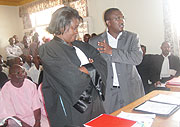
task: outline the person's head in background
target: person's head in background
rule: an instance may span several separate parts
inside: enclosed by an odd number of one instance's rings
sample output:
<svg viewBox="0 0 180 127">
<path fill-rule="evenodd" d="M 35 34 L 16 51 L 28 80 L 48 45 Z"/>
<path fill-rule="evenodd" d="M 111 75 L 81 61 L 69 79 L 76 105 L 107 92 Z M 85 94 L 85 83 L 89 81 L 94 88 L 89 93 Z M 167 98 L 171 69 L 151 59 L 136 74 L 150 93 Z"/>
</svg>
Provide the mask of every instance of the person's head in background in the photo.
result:
<svg viewBox="0 0 180 127">
<path fill-rule="evenodd" d="M 28 39 L 27 35 L 24 35 L 23 38 L 22 42 L 24 45 L 25 42 L 29 43 L 28 40 Z"/>
<path fill-rule="evenodd" d="M 27 40 L 23 40 L 24 48 L 27 48 L 25 49 L 29 48 L 29 42 L 28 44 Z"/>
<path fill-rule="evenodd" d="M 170 43 L 165 41 L 166 42 L 163 42 L 161 46 L 162 54 L 162 55 L 166 57 L 167 56 L 168 56 L 171 51 L 171 48 Z"/>
<path fill-rule="evenodd" d="M 12 36 L 10 39 L 9 37 L 9 44 L 12 46 L 14 46 L 15 42 L 15 40 Z"/>
<path fill-rule="evenodd" d="M 35 32 L 32 38 L 32 42 L 35 43 L 33 42 L 38 43 L 39 43 L 39 34 L 36 32 Z"/>
<path fill-rule="evenodd" d="M 9 70 L 9 75 L 11 82 L 13 85 L 14 86 L 19 88 L 20 87 L 23 85 L 24 80 L 26 77 L 27 76 L 24 68 L 21 66 L 17 64 L 15 64 L 11 66 Z"/>
<path fill-rule="evenodd" d="M 61 8 L 60 8 L 53 13 L 49 26 L 47 27 L 47 31 L 57 37 L 61 39 L 69 45 L 72 46 L 72 42 L 76 40 L 78 33 L 78 27 L 81 21 L 82 21 L 82 17 L 79 15 L 78 11 L 70 7 L 66 6 Z"/>
<path fill-rule="evenodd" d="M 142 53 L 143 51 L 143 57 L 146 53 L 146 46 L 145 45 L 141 45 Z"/>
<path fill-rule="evenodd" d="M 13 37 L 15 40 L 15 44 L 19 43 L 19 40 L 17 35 L 14 35 Z"/>
<path fill-rule="evenodd" d="M 13 60 L 13 65 L 16 64 L 20 65 L 21 67 L 23 64 L 23 59 L 20 57 L 15 57 Z"/>
<path fill-rule="evenodd" d="M 33 59 L 32 55 L 27 55 L 26 57 L 26 61 L 31 67 L 32 62 L 33 64 Z"/>
<path fill-rule="evenodd" d="M 96 33 L 92 33 L 91 36 L 92 39 L 94 37 L 98 35 Z"/>
<path fill-rule="evenodd" d="M 84 42 L 88 43 L 89 39 L 91 38 L 90 34 L 85 34 L 83 37 Z"/>
<path fill-rule="evenodd" d="M 124 16 L 122 12 L 117 8 L 110 8 L 106 10 L 104 14 L 104 20 L 108 29 L 109 34 L 115 38 L 118 38 L 116 37 L 120 34 L 119 33 L 123 31 L 125 21 L 124 20 Z"/>
<path fill-rule="evenodd" d="M 43 42 L 45 43 L 50 42 L 50 38 L 46 38 L 45 35 L 42 39 Z"/>
</svg>

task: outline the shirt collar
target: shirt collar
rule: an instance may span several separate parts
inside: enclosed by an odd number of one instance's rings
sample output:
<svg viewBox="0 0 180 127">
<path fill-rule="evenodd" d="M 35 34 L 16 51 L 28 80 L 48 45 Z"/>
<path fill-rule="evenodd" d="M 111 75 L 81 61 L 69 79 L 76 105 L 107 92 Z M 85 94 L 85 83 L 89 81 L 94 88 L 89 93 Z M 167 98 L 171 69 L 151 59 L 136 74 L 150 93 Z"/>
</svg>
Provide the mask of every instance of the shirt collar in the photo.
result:
<svg viewBox="0 0 180 127">
<path fill-rule="evenodd" d="M 109 37 L 116 39 L 108 32 L 108 28 L 107 27 L 106 31 L 108 35 L 109 36 L 111 36 Z M 122 32 L 120 32 L 117 37 L 118 40 L 122 34 Z"/>
</svg>

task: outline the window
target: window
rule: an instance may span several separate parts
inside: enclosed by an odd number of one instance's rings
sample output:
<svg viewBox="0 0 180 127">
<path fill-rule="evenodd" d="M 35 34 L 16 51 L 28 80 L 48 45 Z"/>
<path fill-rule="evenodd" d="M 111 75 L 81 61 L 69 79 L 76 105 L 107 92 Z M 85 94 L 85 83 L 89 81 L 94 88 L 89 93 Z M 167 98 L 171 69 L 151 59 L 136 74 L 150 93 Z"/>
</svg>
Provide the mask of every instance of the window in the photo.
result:
<svg viewBox="0 0 180 127">
<path fill-rule="evenodd" d="M 31 19 L 32 28 L 25 31 L 33 30 L 32 29 L 39 33 L 39 36 L 41 40 L 44 36 L 48 38 L 52 38 L 53 36 L 46 31 L 46 27 L 47 27 L 51 19 L 51 16 L 54 12 L 56 10 L 59 8 L 65 6 L 64 5 L 58 6 L 51 8 L 38 12 L 30 14 L 30 21 Z M 80 0 L 78 1 L 72 2 L 71 1 L 70 6 L 77 9 L 80 15 L 84 18 L 84 22 L 81 24 L 80 25 L 78 31 L 79 31 L 79 35 L 78 39 L 82 40 L 84 34 L 88 33 L 89 31 L 89 23 L 90 21 L 88 17 L 87 19 L 86 0 Z"/>
</svg>

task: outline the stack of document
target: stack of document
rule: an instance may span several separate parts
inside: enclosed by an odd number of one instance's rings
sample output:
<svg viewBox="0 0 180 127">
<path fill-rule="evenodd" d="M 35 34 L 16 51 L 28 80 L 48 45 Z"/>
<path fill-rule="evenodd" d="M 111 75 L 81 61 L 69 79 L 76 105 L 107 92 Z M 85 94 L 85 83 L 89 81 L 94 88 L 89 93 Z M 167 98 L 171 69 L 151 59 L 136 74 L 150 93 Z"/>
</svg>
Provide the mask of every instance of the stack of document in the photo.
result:
<svg viewBox="0 0 180 127">
<path fill-rule="evenodd" d="M 166 82 L 167 85 L 171 85 L 180 86 L 180 77 L 176 77 Z"/>
<path fill-rule="evenodd" d="M 131 120 L 134 121 L 136 121 L 136 125 L 135 123 L 132 127 L 151 127 L 152 124 L 154 119 L 156 116 L 155 114 L 143 114 L 131 113 L 123 112 L 123 111 L 116 117 L 118 117 Z"/>
</svg>

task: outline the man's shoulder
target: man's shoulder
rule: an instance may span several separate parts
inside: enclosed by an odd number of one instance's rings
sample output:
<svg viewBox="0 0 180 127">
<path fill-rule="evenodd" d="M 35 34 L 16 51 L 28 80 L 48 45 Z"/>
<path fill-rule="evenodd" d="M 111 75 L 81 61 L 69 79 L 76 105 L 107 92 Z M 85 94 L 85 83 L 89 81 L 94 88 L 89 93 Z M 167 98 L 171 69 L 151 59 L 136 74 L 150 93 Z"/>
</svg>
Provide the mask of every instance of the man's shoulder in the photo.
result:
<svg viewBox="0 0 180 127">
<path fill-rule="evenodd" d="M 137 33 L 125 30 L 122 32 L 122 34 L 132 36 L 138 36 L 138 34 Z"/>
<path fill-rule="evenodd" d="M 96 47 L 98 42 L 102 42 L 102 41 L 106 40 L 107 36 L 107 34 L 108 33 L 105 32 L 101 33 L 94 37 L 89 40 L 89 44 L 92 45 Z"/>
<path fill-rule="evenodd" d="M 174 57 L 178 58 L 178 56 L 171 53 L 170 57 Z"/>
<path fill-rule="evenodd" d="M 6 48 L 7 49 L 12 48 L 12 46 L 11 45 L 7 45 Z"/>
<path fill-rule="evenodd" d="M 12 86 L 12 85 L 10 81 L 10 80 L 6 82 L 3 86 L 1 90 L 1 91 L 5 91 L 10 89 L 8 88 Z"/>
<path fill-rule="evenodd" d="M 172 54 L 168 57 L 172 59 L 180 60 L 178 56 L 171 53 Z"/>
</svg>

